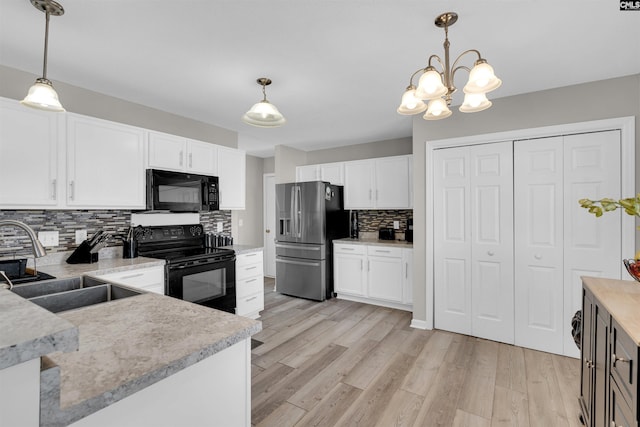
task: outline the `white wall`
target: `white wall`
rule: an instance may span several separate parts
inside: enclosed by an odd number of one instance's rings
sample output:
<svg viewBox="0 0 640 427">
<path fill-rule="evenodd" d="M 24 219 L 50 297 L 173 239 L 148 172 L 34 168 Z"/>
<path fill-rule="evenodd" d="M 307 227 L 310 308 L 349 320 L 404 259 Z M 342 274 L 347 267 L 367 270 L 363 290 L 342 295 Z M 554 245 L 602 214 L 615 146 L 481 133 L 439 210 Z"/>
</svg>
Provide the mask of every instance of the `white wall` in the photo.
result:
<svg viewBox="0 0 640 427">
<path fill-rule="evenodd" d="M 425 147 L 426 141 L 433 140 L 563 124 L 619 117 L 636 116 L 636 146 L 640 146 L 640 74 L 625 77 L 583 84 L 492 100 L 493 107 L 480 113 L 468 114 L 460 113 L 456 108 L 452 117 L 439 121 L 424 121 L 419 114 L 413 119 L 414 192 L 414 319 L 426 321 L 425 279 L 427 274 L 433 274 L 425 270 L 425 263 L 419 261 L 425 259 L 425 242 L 431 237 L 425 235 Z M 640 188 L 638 176 L 640 168 L 636 167 L 636 189 Z M 640 150 L 636 150 L 636 166 L 640 157 Z"/>
</svg>

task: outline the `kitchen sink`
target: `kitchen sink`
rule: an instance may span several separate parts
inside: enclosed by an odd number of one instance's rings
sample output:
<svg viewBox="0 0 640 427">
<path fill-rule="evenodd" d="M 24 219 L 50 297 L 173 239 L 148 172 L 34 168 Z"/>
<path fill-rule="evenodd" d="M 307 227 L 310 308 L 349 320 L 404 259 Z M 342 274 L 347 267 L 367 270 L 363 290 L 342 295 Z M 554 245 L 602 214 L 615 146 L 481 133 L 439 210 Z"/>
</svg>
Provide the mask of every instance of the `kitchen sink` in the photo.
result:
<svg viewBox="0 0 640 427">
<path fill-rule="evenodd" d="M 51 312 L 56 313 L 90 306 L 133 296 L 143 293 L 127 287 L 113 284 L 92 284 L 91 286 L 81 287 L 81 278 L 71 279 L 50 281 L 49 283 L 41 282 L 36 284 L 17 286 L 13 288 L 14 292 L 20 295 Z"/>
</svg>

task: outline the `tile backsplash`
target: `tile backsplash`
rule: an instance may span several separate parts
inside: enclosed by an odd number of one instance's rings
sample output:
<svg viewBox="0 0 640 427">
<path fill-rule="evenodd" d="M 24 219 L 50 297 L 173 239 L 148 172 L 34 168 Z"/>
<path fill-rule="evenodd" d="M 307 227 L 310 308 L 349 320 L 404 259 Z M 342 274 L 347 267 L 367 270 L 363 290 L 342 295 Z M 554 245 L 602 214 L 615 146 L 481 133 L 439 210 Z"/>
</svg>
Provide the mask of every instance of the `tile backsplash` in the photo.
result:
<svg viewBox="0 0 640 427">
<path fill-rule="evenodd" d="M 23 222 L 33 228 L 36 233 L 40 231 L 59 231 L 59 246 L 46 248 L 48 253 L 62 252 L 75 249 L 75 230 L 87 230 L 89 237 L 99 230 L 103 230 L 113 235 L 121 235 L 126 233 L 130 223 L 131 211 L 123 210 L 81 210 L 77 211 L 63 210 L 0 210 L 0 221 L 9 219 Z M 0 258 L 18 256 L 32 256 L 30 241 L 23 230 L 13 227 L 0 227 Z M 231 211 L 200 212 L 200 220 L 206 231 L 215 231 L 217 222 L 223 222 L 223 233 L 231 236 Z M 109 246 L 117 246 L 121 245 L 120 241 L 114 239 L 109 242 Z"/>
<path fill-rule="evenodd" d="M 413 218 L 413 210 L 358 210 L 359 231 L 364 233 L 371 232 L 377 232 L 380 228 L 387 227 L 393 227 L 393 221 L 399 221 L 400 226 L 396 233 L 397 238 L 403 239 L 405 230 L 407 229 L 407 219 Z"/>
</svg>

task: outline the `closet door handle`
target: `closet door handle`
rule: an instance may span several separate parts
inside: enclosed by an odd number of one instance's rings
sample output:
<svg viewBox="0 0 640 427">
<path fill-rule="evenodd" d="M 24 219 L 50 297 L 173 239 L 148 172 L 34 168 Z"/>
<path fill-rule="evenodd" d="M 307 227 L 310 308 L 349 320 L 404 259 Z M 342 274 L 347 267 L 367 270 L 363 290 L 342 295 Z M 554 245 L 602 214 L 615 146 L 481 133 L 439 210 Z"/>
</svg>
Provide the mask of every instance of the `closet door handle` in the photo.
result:
<svg viewBox="0 0 640 427">
<path fill-rule="evenodd" d="M 489 251 L 486 253 L 490 256 L 494 256 L 495 253 L 493 251 Z"/>
<path fill-rule="evenodd" d="M 536 260 L 540 260 L 542 259 L 542 255 L 538 254 L 535 254 L 534 257 Z"/>
</svg>

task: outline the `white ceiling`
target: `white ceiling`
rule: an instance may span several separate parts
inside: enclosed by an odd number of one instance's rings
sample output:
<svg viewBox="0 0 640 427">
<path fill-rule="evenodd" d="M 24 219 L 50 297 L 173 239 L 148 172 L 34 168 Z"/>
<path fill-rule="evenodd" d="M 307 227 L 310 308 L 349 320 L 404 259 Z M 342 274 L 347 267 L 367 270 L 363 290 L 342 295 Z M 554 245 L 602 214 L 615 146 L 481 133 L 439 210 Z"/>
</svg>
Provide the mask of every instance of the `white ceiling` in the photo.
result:
<svg viewBox="0 0 640 427">
<path fill-rule="evenodd" d="M 411 117 L 397 115 L 396 108 L 414 70 L 424 67 L 430 54 L 443 55 L 444 31 L 432 25 L 435 17 L 444 11 L 458 12 L 459 20 L 449 31 L 452 57 L 468 49 L 478 49 L 503 81 L 502 87 L 490 94 L 490 99 L 608 78 L 640 73 L 640 11 L 620 11 L 617 0 L 421 0 L 58 0 L 66 10 L 62 17 L 51 17 L 48 78 L 81 87 L 237 131 L 240 147 L 257 156 L 272 156 L 274 145 L 283 144 L 303 150 L 310 150 L 411 136 Z M 45 15 L 33 8 L 28 0 L 0 0 L 0 64 L 37 74 L 41 74 Z M 274 129 L 254 128 L 239 119 L 263 95 L 255 79 L 265 76 L 274 81 L 267 89 L 267 97 L 287 117 L 287 125 Z M 467 75 L 457 75 L 456 83 L 461 89 Z M 461 104 L 461 94 L 454 95 L 454 104 Z M 473 64 L 471 55 L 464 64 Z"/>
</svg>

